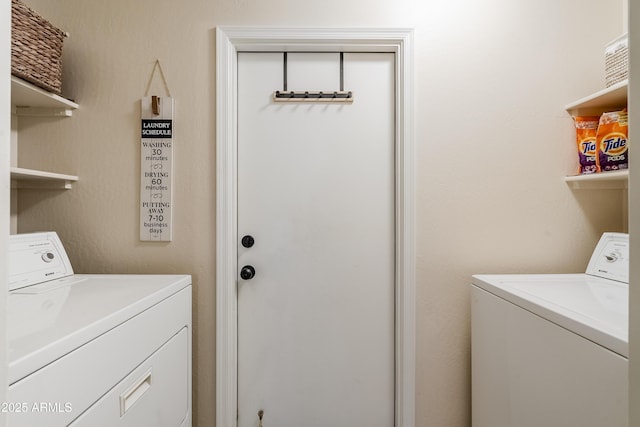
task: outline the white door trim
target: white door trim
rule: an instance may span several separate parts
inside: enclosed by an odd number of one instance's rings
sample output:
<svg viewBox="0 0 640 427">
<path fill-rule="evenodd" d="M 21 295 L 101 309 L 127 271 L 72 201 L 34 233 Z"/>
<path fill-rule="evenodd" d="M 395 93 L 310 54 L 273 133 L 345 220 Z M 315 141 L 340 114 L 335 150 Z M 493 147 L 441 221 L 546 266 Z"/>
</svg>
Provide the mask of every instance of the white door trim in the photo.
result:
<svg viewBox="0 0 640 427">
<path fill-rule="evenodd" d="M 395 302 L 396 320 L 396 420 L 395 427 L 414 427 L 415 421 L 415 211 L 413 127 L 413 31 L 409 29 L 328 29 L 306 28 L 240 27 L 218 27 L 216 31 L 216 159 L 217 174 L 216 195 L 216 427 L 236 427 L 237 420 L 237 227 L 237 53 L 241 51 L 359 51 L 392 52 L 396 53 L 395 157 L 396 203 L 396 298 Z"/>
</svg>

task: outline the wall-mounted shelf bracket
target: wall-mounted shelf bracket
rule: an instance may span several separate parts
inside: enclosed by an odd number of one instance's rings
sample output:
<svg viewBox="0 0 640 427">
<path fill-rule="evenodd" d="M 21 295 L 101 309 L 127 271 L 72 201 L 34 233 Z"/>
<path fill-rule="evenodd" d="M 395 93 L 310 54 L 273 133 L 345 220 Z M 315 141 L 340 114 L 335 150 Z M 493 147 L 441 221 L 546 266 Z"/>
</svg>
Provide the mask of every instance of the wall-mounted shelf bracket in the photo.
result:
<svg viewBox="0 0 640 427">
<path fill-rule="evenodd" d="M 70 117 L 74 114 L 71 109 L 56 108 L 36 107 L 15 107 L 15 115 L 22 117 Z"/>
</svg>

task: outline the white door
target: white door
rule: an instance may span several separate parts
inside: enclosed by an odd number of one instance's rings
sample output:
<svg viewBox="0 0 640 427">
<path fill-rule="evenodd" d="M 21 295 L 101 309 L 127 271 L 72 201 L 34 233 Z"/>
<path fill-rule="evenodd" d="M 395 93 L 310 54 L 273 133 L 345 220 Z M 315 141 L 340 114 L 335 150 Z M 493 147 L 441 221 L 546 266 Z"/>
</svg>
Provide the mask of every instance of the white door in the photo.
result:
<svg viewBox="0 0 640 427">
<path fill-rule="evenodd" d="M 354 103 L 277 103 L 272 100 L 273 91 L 283 89 L 283 54 L 240 52 L 238 62 L 238 270 L 250 265 L 256 273 L 251 279 L 238 278 L 238 427 L 259 426 L 258 411 L 263 411 L 263 427 L 390 427 L 394 425 L 394 330 L 395 224 L 394 211 L 394 53 L 344 53 L 344 89 L 353 91 Z M 339 53 L 287 53 L 287 85 L 289 90 L 338 90 L 340 83 Z M 243 236 L 253 236 L 253 245 L 242 246 Z"/>
</svg>

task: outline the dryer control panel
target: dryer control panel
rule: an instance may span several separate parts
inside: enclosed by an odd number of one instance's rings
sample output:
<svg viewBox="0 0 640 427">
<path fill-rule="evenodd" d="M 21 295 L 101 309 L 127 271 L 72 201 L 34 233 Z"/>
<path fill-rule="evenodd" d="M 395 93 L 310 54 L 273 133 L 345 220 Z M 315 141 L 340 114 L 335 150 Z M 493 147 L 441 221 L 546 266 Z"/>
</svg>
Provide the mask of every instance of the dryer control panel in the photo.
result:
<svg viewBox="0 0 640 427">
<path fill-rule="evenodd" d="M 65 250 L 56 232 L 43 232 L 41 233 L 32 233 L 11 235 L 9 239 L 9 291 L 73 275 L 73 270 Z"/>
<path fill-rule="evenodd" d="M 601 238 L 592 255 L 585 274 L 618 281 L 629 284 L 629 235 L 625 233 L 604 233 Z"/>
</svg>

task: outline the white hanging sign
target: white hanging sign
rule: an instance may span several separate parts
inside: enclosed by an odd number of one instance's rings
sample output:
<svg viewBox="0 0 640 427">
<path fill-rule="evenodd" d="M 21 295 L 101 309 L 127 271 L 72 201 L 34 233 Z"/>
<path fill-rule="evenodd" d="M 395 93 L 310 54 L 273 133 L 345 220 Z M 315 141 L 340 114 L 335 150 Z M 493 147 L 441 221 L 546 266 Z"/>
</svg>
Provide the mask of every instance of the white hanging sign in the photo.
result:
<svg viewBox="0 0 640 427">
<path fill-rule="evenodd" d="M 166 97 L 149 96 L 141 99 L 141 168 L 140 191 L 140 241 L 172 241 L 172 209 L 173 205 L 172 196 L 173 170 L 173 126 L 174 98 Z"/>
</svg>

